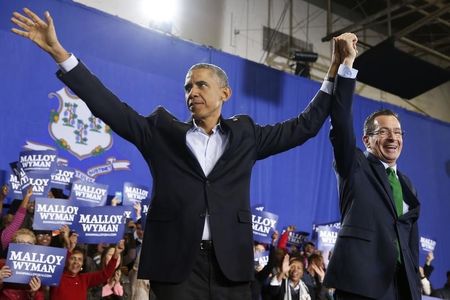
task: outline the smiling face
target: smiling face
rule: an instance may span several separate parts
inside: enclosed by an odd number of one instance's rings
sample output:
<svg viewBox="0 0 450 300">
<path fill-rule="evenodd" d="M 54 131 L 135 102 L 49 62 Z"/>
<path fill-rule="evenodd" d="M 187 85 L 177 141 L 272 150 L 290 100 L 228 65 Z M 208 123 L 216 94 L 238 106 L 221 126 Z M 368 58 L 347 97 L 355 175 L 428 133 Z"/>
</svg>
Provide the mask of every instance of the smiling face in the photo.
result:
<svg viewBox="0 0 450 300">
<path fill-rule="evenodd" d="M 218 123 L 217 122 L 221 114 L 221 109 L 224 102 L 228 100 L 231 95 L 231 89 L 223 84 L 213 70 L 204 68 L 200 68 L 198 69 L 194 69 L 189 71 L 186 77 L 184 88 L 185 88 L 185 97 L 187 106 L 195 120 L 201 123 L 204 122 Z"/>
<path fill-rule="evenodd" d="M 83 263 L 84 256 L 82 253 L 78 252 L 74 252 L 70 257 L 68 262 L 67 269 L 68 272 L 75 276 L 76 275 L 81 271 Z"/>
<path fill-rule="evenodd" d="M 297 284 L 303 276 L 304 271 L 303 268 L 303 263 L 298 260 L 293 260 L 290 264 L 289 275 L 289 279 L 295 284 Z"/>
<path fill-rule="evenodd" d="M 401 126 L 399 121 L 394 115 L 379 115 L 373 120 L 374 130 L 365 134 L 363 140 L 367 150 L 379 159 L 390 166 L 394 166 L 401 153 L 403 144 L 403 139 Z"/>
</svg>

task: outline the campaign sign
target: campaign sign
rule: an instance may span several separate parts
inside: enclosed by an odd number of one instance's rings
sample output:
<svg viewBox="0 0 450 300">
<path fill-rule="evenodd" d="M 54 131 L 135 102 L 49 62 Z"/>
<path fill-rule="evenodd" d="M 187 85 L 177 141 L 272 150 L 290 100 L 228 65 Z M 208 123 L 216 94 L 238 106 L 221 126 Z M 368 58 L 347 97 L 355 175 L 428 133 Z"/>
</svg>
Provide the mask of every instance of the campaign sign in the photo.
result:
<svg viewBox="0 0 450 300">
<path fill-rule="evenodd" d="M 127 205 L 122 207 L 124 208 L 124 215 L 125 219 L 131 219 L 136 220 L 136 212 L 133 206 Z"/>
<path fill-rule="evenodd" d="M 254 259 L 255 269 L 259 270 L 266 266 L 269 260 L 269 251 L 258 251 L 254 252 Z"/>
<path fill-rule="evenodd" d="M 147 216 L 149 210 L 151 205 L 150 204 L 150 199 L 147 198 L 142 204 L 141 209 L 142 207 L 141 214 L 141 224 L 143 231 L 145 228 Z"/>
<path fill-rule="evenodd" d="M 79 180 L 87 182 L 95 182 L 95 178 L 92 177 L 81 171 L 77 169 L 74 169 L 75 173 L 74 175 L 74 179 L 73 181 Z"/>
<path fill-rule="evenodd" d="M 140 203 L 149 196 L 149 191 L 148 187 L 142 185 L 136 184 L 129 182 L 125 182 L 123 186 L 123 205 L 133 205 L 137 202 Z"/>
<path fill-rule="evenodd" d="M 9 196 L 14 199 L 22 199 L 23 197 L 22 191 L 20 187 L 20 183 L 18 177 L 13 173 L 11 173 L 9 179 Z"/>
<path fill-rule="evenodd" d="M 75 170 L 72 168 L 65 166 L 57 166 L 54 171 L 51 175 L 51 179 L 50 181 L 51 187 L 59 188 L 65 190 L 63 189 L 69 188 L 71 184 L 75 174 Z"/>
<path fill-rule="evenodd" d="M 21 163 L 19 162 L 13 162 L 9 164 L 11 165 L 12 173 L 10 179 L 10 183 L 14 191 L 14 195 L 15 195 L 22 199 L 27 194 L 27 190 L 30 184 L 30 179 L 27 173 L 23 168 Z"/>
<path fill-rule="evenodd" d="M 421 236 L 420 239 L 420 252 L 426 254 L 430 252 L 434 252 L 436 245 L 436 240 L 434 239 L 429 238 Z"/>
<path fill-rule="evenodd" d="M 262 243 L 270 244 L 272 241 L 272 233 L 276 230 L 276 226 L 278 219 L 278 215 L 265 211 L 252 210 L 252 219 L 253 237 L 255 241 Z"/>
<path fill-rule="evenodd" d="M 73 230 L 78 234 L 78 243 L 98 244 L 100 241 L 106 243 L 116 243 L 123 238 L 125 227 L 124 206 L 106 206 L 104 207 L 80 207 L 73 226 Z"/>
<path fill-rule="evenodd" d="M 75 206 L 73 202 L 65 199 L 47 198 L 38 197 L 35 201 L 35 205 L 33 227 L 34 230 L 54 230 L 58 229 L 63 225 L 67 225 L 70 227 L 72 227 L 73 222 L 78 212 L 79 207 Z"/>
<path fill-rule="evenodd" d="M 30 201 L 34 201 L 37 197 L 46 197 L 48 196 L 48 192 L 50 188 L 49 181 L 50 183 L 50 173 L 46 172 L 32 172 L 27 174 L 28 175 L 30 184 L 31 184 L 33 193 L 30 199 Z"/>
<path fill-rule="evenodd" d="M 83 181 L 77 181 L 73 182 L 69 199 L 75 202 L 76 205 L 81 206 L 100 206 L 105 205 L 107 198 L 108 185 L 104 185 L 102 184 Z"/>
<path fill-rule="evenodd" d="M 295 247 L 298 249 L 300 249 L 307 236 L 309 235 L 309 233 L 302 231 L 297 231 L 295 232 L 291 231 L 290 233 L 289 231 L 287 245 L 288 248 Z"/>
<path fill-rule="evenodd" d="M 47 150 L 41 151 L 33 150 L 21 151 L 19 161 L 23 167 L 26 172 L 36 172 L 34 171 L 48 172 L 52 173 L 56 167 L 57 163 L 57 152 L 53 150 Z"/>
<path fill-rule="evenodd" d="M 12 272 L 12 276 L 8 278 L 4 278 L 2 282 L 29 284 L 31 277 L 36 276 L 40 277 L 42 285 L 55 286 L 59 284 L 64 268 L 67 249 L 61 248 L 24 244 L 9 243 L 6 265 L 9 266 Z"/>
<path fill-rule="evenodd" d="M 327 266 L 337 239 L 339 230 L 341 226 L 340 222 L 334 222 L 318 225 L 314 225 L 314 230 L 317 241 L 316 246 L 318 250 L 322 251 L 325 266 Z"/>
</svg>

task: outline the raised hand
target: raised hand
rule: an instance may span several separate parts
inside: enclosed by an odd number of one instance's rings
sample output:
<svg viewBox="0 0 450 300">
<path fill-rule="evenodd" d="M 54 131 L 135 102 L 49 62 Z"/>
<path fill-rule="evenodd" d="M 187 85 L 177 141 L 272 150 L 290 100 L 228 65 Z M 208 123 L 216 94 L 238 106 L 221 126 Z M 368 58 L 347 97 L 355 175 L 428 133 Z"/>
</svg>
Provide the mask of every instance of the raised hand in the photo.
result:
<svg viewBox="0 0 450 300">
<path fill-rule="evenodd" d="M 338 56 L 341 61 L 340 63 L 352 67 L 358 52 L 357 47 L 357 43 L 358 39 L 356 35 L 352 33 L 344 33 L 334 38 L 335 53 L 338 52 L 337 56 Z"/>
<path fill-rule="evenodd" d="M 117 258 L 118 258 L 123 251 L 124 251 L 125 247 L 125 242 L 123 239 L 119 241 L 116 246 L 115 249 L 114 257 Z"/>
<path fill-rule="evenodd" d="M 51 55 L 56 62 L 60 63 L 67 59 L 70 55 L 61 45 L 58 40 L 53 22 L 49 12 L 45 12 L 45 21 L 43 20 L 36 14 L 28 8 L 23 9 L 25 15 L 18 12 L 14 12 L 11 21 L 21 29 L 12 28 L 12 32 L 16 34 L 29 39 L 39 46 L 43 50 Z"/>
</svg>

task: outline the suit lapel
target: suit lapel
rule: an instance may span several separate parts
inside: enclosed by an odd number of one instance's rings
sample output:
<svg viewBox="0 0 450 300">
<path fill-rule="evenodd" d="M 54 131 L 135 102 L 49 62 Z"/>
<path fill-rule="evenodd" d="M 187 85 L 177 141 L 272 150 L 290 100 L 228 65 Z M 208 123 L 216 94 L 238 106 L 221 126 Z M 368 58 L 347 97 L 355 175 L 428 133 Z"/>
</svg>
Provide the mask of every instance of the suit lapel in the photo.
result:
<svg viewBox="0 0 450 300">
<path fill-rule="evenodd" d="M 365 152 L 365 154 L 375 175 L 380 183 L 382 187 L 385 192 L 387 197 L 383 197 L 392 214 L 397 218 L 397 216 L 391 187 L 389 183 L 384 165 L 379 161 L 379 159 L 374 156 L 370 153 L 369 152 Z"/>
<path fill-rule="evenodd" d="M 217 162 L 213 169 L 210 173 L 208 177 L 212 178 L 220 176 L 220 171 L 224 169 L 225 164 L 232 158 L 235 156 L 235 152 L 241 140 L 241 131 L 237 130 L 239 123 L 239 118 L 235 117 L 229 119 L 225 119 L 221 118 L 220 123 L 223 129 L 228 133 L 229 137 L 228 143 L 226 148 L 224 152 Z"/>
<path fill-rule="evenodd" d="M 188 131 L 193 126 L 192 119 L 188 122 L 182 122 L 174 118 L 172 124 L 173 131 L 171 130 L 176 145 L 175 146 L 178 152 L 189 165 L 190 166 L 189 170 L 203 178 L 205 177 L 204 173 L 196 157 L 188 147 L 186 141 L 186 135 Z"/>
</svg>

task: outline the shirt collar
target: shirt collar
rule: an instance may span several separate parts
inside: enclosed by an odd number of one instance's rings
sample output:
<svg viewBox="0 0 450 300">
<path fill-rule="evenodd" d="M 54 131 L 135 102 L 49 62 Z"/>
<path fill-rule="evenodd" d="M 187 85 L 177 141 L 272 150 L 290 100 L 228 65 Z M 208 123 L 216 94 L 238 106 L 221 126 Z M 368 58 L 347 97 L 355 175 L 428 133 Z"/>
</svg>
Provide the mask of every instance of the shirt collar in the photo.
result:
<svg viewBox="0 0 450 300">
<path fill-rule="evenodd" d="M 385 169 L 390 168 L 394 169 L 395 173 L 396 175 L 397 173 L 397 165 L 392 166 L 388 166 L 390 165 L 380 160 L 380 162 L 384 165 Z"/>
<path fill-rule="evenodd" d="M 193 126 L 190 131 L 199 131 L 203 133 L 205 133 L 204 129 L 202 127 L 198 126 L 195 119 L 192 119 L 193 125 Z M 215 134 L 219 129 L 220 133 L 225 133 L 223 126 L 221 125 L 220 118 L 219 121 L 217 125 L 212 129 L 213 134 Z"/>
</svg>

